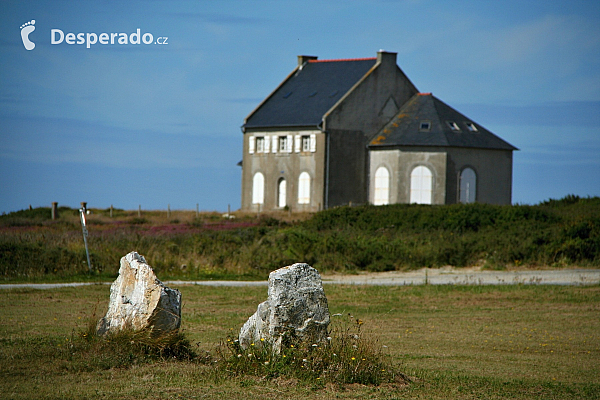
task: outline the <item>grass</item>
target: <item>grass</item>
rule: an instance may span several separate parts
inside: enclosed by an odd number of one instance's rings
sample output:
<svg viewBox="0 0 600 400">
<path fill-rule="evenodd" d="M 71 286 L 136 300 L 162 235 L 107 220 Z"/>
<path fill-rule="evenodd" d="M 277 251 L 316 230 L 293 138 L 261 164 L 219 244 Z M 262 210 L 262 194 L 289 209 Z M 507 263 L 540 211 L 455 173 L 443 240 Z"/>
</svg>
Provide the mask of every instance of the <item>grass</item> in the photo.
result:
<svg viewBox="0 0 600 400">
<path fill-rule="evenodd" d="M 76 336 L 88 328 L 87 318 L 95 311 L 99 316 L 106 311 L 109 293 L 108 285 L 48 290 L 4 290 L 0 292 L 0 383 L 3 398 L 67 398 L 72 399 L 105 397 L 161 399 L 165 398 L 348 399 L 382 398 L 387 399 L 600 399 L 600 287 L 524 286 L 440 286 L 384 287 L 331 285 L 325 287 L 331 312 L 354 317 L 350 324 L 340 325 L 342 333 L 360 326 L 361 334 L 373 339 L 372 346 L 391 359 L 413 381 L 407 385 L 385 382 L 378 385 L 323 383 L 290 374 L 268 374 L 265 370 L 219 373 L 204 361 L 174 358 L 155 353 L 117 365 L 87 364 L 67 354 L 74 341 L 83 344 Z M 265 287 L 214 287 L 180 286 L 183 296 L 183 332 L 191 350 L 201 356 L 214 350 L 242 325 L 266 296 Z"/>
<path fill-rule="evenodd" d="M 165 280 L 266 279 L 270 271 L 299 261 L 308 263 L 322 272 L 343 272 L 409 270 L 450 265 L 457 267 L 480 266 L 486 269 L 600 267 L 600 197 L 584 198 L 568 196 L 560 200 L 552 200 L 536 205 L 499 206 L 482 204 L 460 204 L 444 206 L 407 205 L 340 207 L 313 214 L 290 214 L 283 212 L 257 215 L 235 212 L 235 219 L 225 219 L 217 213 L 203 213 L 198 216 L 193 211 L 144 211 L 139 218 L 136 211 L 114 210 L 112 219 L 108 210 L 95 210 L 88 216 L 89 246 L 93 273 L 89 275 L 77 210 L 61 209 L 59 221 L 51 221 L 49 209 L 25 210 L 0 216 L 0 282 L 109 281 L 116 277 L 121 257 L 134 250 L 149 259 L 154 270 Z"/>
</svg>

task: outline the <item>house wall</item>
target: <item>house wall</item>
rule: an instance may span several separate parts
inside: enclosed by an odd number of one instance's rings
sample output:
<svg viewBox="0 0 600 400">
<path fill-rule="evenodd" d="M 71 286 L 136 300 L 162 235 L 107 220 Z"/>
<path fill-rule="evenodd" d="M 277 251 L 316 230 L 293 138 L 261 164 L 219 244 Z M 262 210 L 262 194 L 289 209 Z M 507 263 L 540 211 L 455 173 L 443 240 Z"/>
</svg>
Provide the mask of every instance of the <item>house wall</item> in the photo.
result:
<svg viewBox="0 0 600 400">
<path fill-rule="evenodd" d="M 319 131 L 311 130 L 288 130 L 284 131 L 248 131 L 244 133 L 244 139 L 242 169 L 242 211 L 258 211 L 258 204 L 252 204 L 253 181 L 254 175 L 260 171 L 265 177 L 264 192 L 264 202 L 259 208 L 264 211 L 278 210 L 278 183 L 280 178 L 284 178 L 287 184 L 286 197 L 286 203 L 292 211 L 317 211 L 323 208 L 325 144 L 325 135 Z M 296 153 L 293 142 L 292 153 L 283 153 L 279 151 L 273 153 L 271 147 L 268 153 L 260 153 L 255 150 L 254 154 L 250 154 L 249 147 L 250 137 L 267 137 L 292 135 L 292 142 L 295 135 L 310 135 L 315 134 L 316 141 L 315 152 L 304 152 Z M 298 204 L 298 182 L 301 172 L 306 172 L 311 176 L 310 193 L 310 204 Z"/>
<path fill-rule="evenodd" d="M 410 176 L 413 169 L 421 165 L 429 168 L 433 175 L 433 189 L 432 204 L 445 204 L 446 200 L 446 178 L 447 156 L 445 152 L 441 151 L 424 151 L 416 148 L 414 149 L 371 150 L 369 156 L 369 169 L 370 173 L 369 184 L 369 202 L 374 203 L 374 180 L 376 170 L 381 166 L 385 166 L 390 174 L 390 204 L 399 203 L 409 203 L 410 199 Z"/>
<path fill-rule="evenodd" d="M 448 158 L 447 204 L 457 203 L 459 194 L 459 177 L 462 170 L 467 167 L 472 168 L 476 174 L 476 201 L 482 203 L 506 205 L 512 203 L 512 151 L 508 150 L 475 149 L 469 148 L 447 148 Z"/>
<path fill-rule="evenodd" d="M 328 137 L 329 155 L 328 169 L 326 172 L 325 195 L 325 207 L 332 207 L 349 204 L 350 202 L 354 204 L 363 204 L 367 202 L 367 184 L 368 180 L 365 171 L 367 171 L 367 157 L 366 146 L 363 132 L 359 131 L 339 130 L 331 130 L 326 133 Z"/>
<path fill-rule="evenodd" d="M 419 91 L 416 88 L 396 64 L 396 53 L 378 52 L 378 61 L 372 69 L 324 116 L 323 130 L 345 130 L 362 131 L 369 138 L 379 131 L 395 114 L 403 104 Z M 393 105 L 395 109 L 389 108 Z"/>
<path fill-rule="evenodd" d="M 381 166 L 385 166 L 390 174 L 390 204 L 399 203 L 408 203 L 410 198 L 410 174 L 413 168 L 419 165 L 428 166 L 434 175 L 434 183 L 433 204 L 454 204 L 459 202 L 459 177 L 462 170 L 468 167 L 473 169 L 477 175 L 476 202 L 492 204 L 511 204 L 512 180 L 512 150 L 499 150 L 464 148 L 422 147 L 405 148 L 400 149 L 380 150 L 371 150 L 369 154 L 369 202 L 374 203 L 374 185 L 375 171 Z"/>
<path fill-rule="evenodd" d="M 329 137 L 329 148 L 326 193 L 326 208 L 351 203 L 360 204 L 368 202 L 369 166 L 367 144 L 371 137 L 383 127 L 397 112 L 402 104 L 419 91 L 397 66 L 395 53 L 379 52 L 377 64 L 323 117 L 323 129 Z"/>
</svg>

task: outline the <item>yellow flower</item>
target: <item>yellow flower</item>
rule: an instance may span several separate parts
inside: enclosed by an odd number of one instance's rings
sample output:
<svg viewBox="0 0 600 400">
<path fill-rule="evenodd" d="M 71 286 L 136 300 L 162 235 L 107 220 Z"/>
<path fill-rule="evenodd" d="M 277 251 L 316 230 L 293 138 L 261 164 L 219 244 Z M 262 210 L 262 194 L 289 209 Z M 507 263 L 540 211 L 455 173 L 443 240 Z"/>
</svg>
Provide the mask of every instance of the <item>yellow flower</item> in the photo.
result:
<svg viewBox="0 0 600 400">
<path fill-rule="evenodd" d="M 264 342 L 265 339 L 263 338 L 259 339 L 262 341 L 260 342 Z"/>
<path fill-rule="evenodd" d="M 351 360 L 355 360 L 355 357 L 352 357 Z"/>
</svg>

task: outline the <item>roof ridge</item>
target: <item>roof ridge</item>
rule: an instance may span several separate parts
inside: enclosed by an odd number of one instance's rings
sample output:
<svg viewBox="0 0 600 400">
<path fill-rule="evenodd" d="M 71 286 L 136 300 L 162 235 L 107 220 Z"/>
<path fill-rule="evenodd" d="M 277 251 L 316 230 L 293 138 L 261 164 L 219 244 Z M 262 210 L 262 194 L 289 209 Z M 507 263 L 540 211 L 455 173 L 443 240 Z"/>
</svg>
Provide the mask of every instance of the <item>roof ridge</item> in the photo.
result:
<svg viewBox="0 0 600 400">
<path fill-rule="evenodd" d="M 310 60 L 307 62 L 312 63 L 333 62 L 337 62 L 356 61 L 362 61 L 377 60 L 377 58 L 375 57 L 370 57 L 368 58 L 358 58 L 338 59 L 334 59 L 314 60 Z"/>
</svg>

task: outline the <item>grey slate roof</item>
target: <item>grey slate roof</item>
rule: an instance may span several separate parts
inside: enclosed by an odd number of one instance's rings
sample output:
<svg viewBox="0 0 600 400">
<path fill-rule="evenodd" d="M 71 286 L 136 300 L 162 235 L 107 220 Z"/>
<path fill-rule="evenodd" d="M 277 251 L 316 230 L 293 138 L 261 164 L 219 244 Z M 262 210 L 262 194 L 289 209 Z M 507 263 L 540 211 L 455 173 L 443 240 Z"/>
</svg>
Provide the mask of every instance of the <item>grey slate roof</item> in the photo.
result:
<svg viewBox="0 0 600 400">
<path fill-rule="evenodd" d="M 418 93 L 403 105 L 397 115 L 377 134 L 373 138 L 369 144 L 369 148 L 377 148 L 383 146 L 442 146 L 513 150 L 518 149 L 446 104 L 429 93 Z M 421 129 L 421 122 L 430 121 L 430 130 Z M 450 127 L 453 121 L 460 130 L 454 130 Z M 477 131 L 469 130 L 468 124 L 473 124 Z"/>
<path fill-rule="evenodd" d="M 301 126 L 316 126 L 320 125 L 323 115 L 364 76 L 376 64 L 376 57 L 367 59 L 343 60 L 312 60 L 306 63 L 292 74 L 255 110 L 246 119 L 244 128 L 286 127 Z"/>
</svg>

